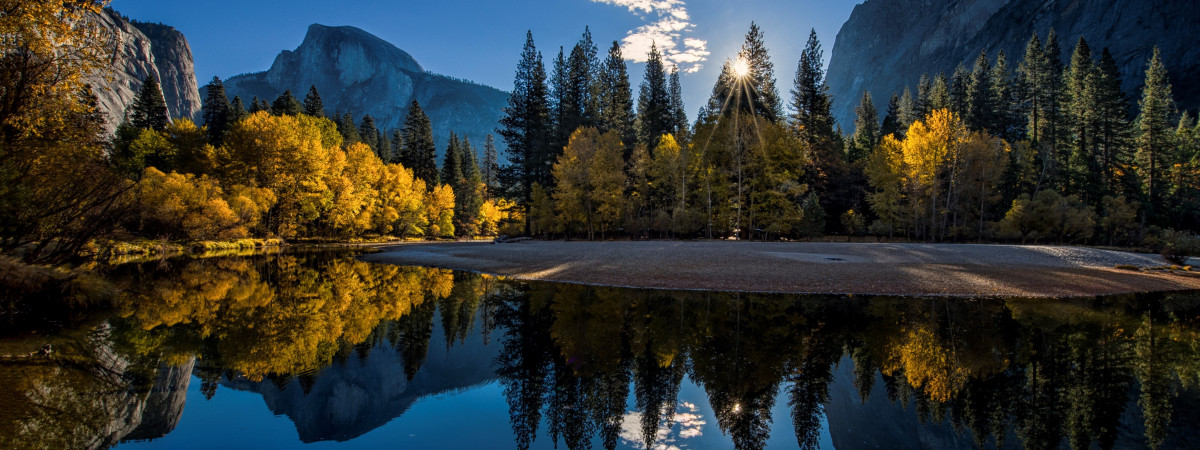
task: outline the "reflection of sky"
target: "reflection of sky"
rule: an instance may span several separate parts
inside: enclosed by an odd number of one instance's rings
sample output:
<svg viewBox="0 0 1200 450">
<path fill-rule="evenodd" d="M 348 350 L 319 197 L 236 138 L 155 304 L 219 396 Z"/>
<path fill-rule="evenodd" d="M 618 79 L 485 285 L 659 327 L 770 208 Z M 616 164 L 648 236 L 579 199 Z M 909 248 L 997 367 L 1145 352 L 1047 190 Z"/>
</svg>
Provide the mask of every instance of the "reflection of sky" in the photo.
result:
<svg viewBox="0 0 1200 450">
<path fill-rule="evenodd" d="M 177 428 L 166 436 L 152 441 L 121 444 L 119 448 L 164 448 L 175 449 L 252 448 L 257 450 L 283 448 L 489 448 L 507 449 L 515 446 L 507 406 L 500 383 L 496 382 L 461 392 L 444 394 L 420 399 L 402 416 L 358 438 L 345 442 L 323 441 L 305 445 L 300 442 L 294 426 L 287 417 L 272 415 L 259 394 L 221 387 L 212 400 L 205 400 L 199 391 L 200 379 L 193 377 L 189 386 L 188 400 Z M 676 411 L 675 423 L 670 429 L 660 428 L 657 449 L 727 449 L 733 446 L 731 438 L 721 432 L 703 389 L 685 378 L 680 390 L 680 404 Z M 796 442 L 784 383 L 772 409 L 773 426 L 766 448 L 795 448 Z M 626 407 L 631 411 L 625 415 L 618 447 L 641 449 L 640 414 L 634 405 L 635 399 L 631 392 Z M 532 449 L 566 449 L 561 441 L 557 447 L 546 434 L 547 428 L 544 420 Z M 826 419 L 822 417 L 820 444 L 823 449 L 833 449 Z M 593 445 L 599 445 L 599 436 L 593 436 Z"/>
</svg>

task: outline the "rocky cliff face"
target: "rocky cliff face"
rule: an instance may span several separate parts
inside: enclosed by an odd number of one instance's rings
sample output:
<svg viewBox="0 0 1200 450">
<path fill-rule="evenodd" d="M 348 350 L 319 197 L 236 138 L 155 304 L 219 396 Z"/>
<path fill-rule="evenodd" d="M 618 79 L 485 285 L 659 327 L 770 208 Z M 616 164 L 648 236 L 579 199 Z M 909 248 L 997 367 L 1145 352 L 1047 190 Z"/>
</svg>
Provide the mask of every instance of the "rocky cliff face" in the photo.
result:
<svg viewBox="0 0 1200 450">
<path fill-rule="evenodd" d="M 109 131 L 114 130 L 124 116 L 125 110 L 134 100 L 141 89 L 143 81 L 151 74 L 161 83 L 170 116 L 195 119 L 199 116 L 201 105 L 190 46 L 182 33 L 172 27 L 159 24 L 133 22 L 110 10 L 96 16 L 96 20 L 111 31 L 116 42 L 113 69 L 105 78 L 93 81 L 101 109 L 107 113 Z"/>
<path fill-rule="evenodd" d="M 1132 100 L 1138 97 L 1143 84 L 1145 65 L 1155 46 L 1159 47 L 1170 75 L 1179 108 L 1194 111 L 1200 104 L 1200 46 L 1195 45 L 1195 36 L 1200 30 L 1200 3 L 1188 0 L 868 0 L 856 7 L 838 34 L 831 54 L 828 81 L 833 98 L 833 113 L 843 127 L 853 127 L 854 110 L 864 90 L 871 91 L 882 112 L 892 92 L 901 93 L 906 85 L 914 91 L 921 74 L 944 72 L 949 76 L 960 62 L 970 64 L 982 49 L 992 57 L 999 51 L 1004 51 L 1011 69 L 1015 70 L 1031 35 L 1036 31 L 1043 41 L 1051 28 L 1057 31 L 1065 65 L 1078 38 L 1084 36 L 1096 56 L 1107 46 L 1122 70 L 1123 88 Z"/>
<path fill-rule="evenodd" d="M 315 24 L 310 26 L 304 40 L 296 50 L 281 52 L 267 71 L 236 76 L 224 81 L 228 97 L 240 96 L 247 105 L 252 96 L 271 101 L 288 89 L 298 98 L 303 99 L 312 85 L 317 87 L 328 115 L 350 112 L 358 123 L 364 115 L 371 115 L 380 129 L 389 130 L 401 128 L 410 103 L 415 98 L 432 121 L 436 144 L 443 147 L 451 131 L 467 136 L 479 149 L 488 133 L 493 133 L 509 94 L 493 88 L 426 72 L 412 56 L 389 43 L 360 29 L 348 26 L 334 27 Z"/>
</svg>

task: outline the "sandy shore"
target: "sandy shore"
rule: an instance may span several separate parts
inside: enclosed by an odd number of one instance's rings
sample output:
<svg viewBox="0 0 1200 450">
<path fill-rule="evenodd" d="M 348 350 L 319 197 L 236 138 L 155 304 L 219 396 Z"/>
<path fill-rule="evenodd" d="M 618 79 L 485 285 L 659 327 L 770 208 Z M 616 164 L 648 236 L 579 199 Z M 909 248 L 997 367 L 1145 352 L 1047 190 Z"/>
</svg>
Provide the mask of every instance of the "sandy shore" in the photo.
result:
<svg viewBox="0 0 1200 450">
<path fill-rule="evenodd" d="M 365 261 L 467 270 L 525 279 L 636 287 L 792 293 L 871 294 L 1043 297 L 1085 296 L 1137 292 L 1200 289 L 1200 274 L 1185 272 L 1140 272 L 1113 268 L 1120 263 L 1152 268 L 1166 264 L 1159 256 L 1076 247 L 950 244 L 796 243 L 700 241 L 591 242 L 531 241 L 506 244 L 471 243 L 400 244 L 363 257 Z"/>
</svg>

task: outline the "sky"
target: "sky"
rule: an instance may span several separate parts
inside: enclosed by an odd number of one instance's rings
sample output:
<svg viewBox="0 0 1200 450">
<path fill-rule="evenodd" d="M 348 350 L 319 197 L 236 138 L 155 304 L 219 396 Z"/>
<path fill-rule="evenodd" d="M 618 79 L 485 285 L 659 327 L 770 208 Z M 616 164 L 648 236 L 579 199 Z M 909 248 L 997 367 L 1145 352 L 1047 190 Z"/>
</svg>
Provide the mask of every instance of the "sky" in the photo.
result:
<svg viewBox="0 0 1200 450">
<path fill-rule="evenodd" d="M 235 75 L 267 70 L 281 50 L 295 50 L 312 22 L 333 26 L 349 25 L 363 29 L 410 53 L 426 70 L 510 91 L 526 31 L 530 29 L 549 69 L 561 45 L 567 54 L 588 26 L 603 56 L 613 40 L 621 42 L 635 93 L 643 78 L 645 51 L 652 40 L 666 50 L 667 62 L 679 65 L 686 109 L 691 118 L 707 99 L 724 60 L 734 57 L 753 20 L 764 32 L 781 95 L 786 97 L 810 29 L 815 29 L 822 44 L 827 63 L 837 33 L 858 0 L 533 0 L 521 1 L 427 0 L 270 0 L 256 1 L 208 0 L 204 2 L 149 0 L 112 0 L 111 6 L 131 19 L 168 24 L 184 33 L 192 49 L 198 81 L 203 86 L 216 75 L 224 79 Z"/>
</svg>

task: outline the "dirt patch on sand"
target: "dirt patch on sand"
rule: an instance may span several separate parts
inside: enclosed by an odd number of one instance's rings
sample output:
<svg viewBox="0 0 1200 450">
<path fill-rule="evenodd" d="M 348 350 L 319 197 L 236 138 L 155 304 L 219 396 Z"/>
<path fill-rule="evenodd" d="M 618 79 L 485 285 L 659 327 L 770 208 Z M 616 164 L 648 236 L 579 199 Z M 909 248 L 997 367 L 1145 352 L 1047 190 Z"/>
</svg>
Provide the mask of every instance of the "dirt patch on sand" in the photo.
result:
<svg viewBox="0 0 1200 450">
<path fill-rule="evenodd" d="M 701 241 L 588 242 L 534 241 L 509 244 L 471 243 L 400 244 L 363 257 L 366 261 L 475 271 L 524 279 L 649 288 L 798 293 L 1030 297 L 1089 296 L 1120 293 L 1200 289 L 1200 274 L 1178 271 L 1171 273 L 1122 270 L 1113 268 L 1118 264 L 1145 267 L 1163 266 L 1164 262 L 1159 256 L 1076 247 L 949 244 L 793 243 Z"/>
</svg>

